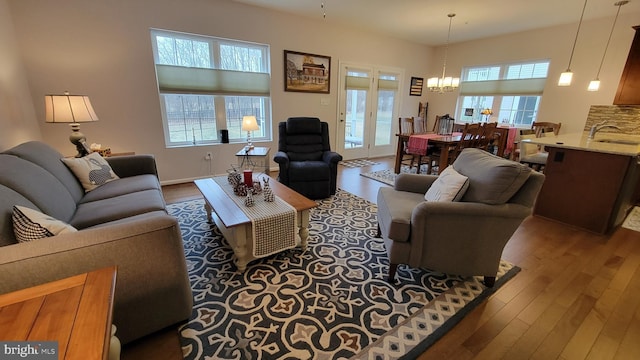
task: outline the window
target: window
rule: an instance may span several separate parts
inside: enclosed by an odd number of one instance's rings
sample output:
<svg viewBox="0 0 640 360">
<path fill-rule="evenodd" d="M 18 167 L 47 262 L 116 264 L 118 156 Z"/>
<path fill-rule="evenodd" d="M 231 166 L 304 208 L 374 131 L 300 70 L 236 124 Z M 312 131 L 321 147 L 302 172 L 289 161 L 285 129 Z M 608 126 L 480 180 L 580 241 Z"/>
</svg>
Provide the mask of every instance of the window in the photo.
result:
<svg viewBox="0 0 640 360">
<path fill-rule="evenodd" d="M 509 123 L 514 125 L 529 126 L 536 118 L 549 67 L 549 60 L 541 60 L 521 63 L 468 67 L 463 69 L 463 73 L 458 102 L 457 119 L 463 122 L 476 122 L 485 120 L 485 115 L 481 115 L 482 109 L 491 109 L 493 119 L 503 123 Z"/>
<path fill-rule="evenodd" d="M 270 58 L 268 45 L 160 30 L 151 30 L 151 34 L 166 144 L 169 147 L 219 143 L 219 130 L 228 129 L 230 142 L 241 142 L 246 140 L 246 134 L 241 131 L 242 118 L 246 115 L 255 115 L 261 130 L 252 132 L 252 140 L 271 140 Z"/>
</svg>

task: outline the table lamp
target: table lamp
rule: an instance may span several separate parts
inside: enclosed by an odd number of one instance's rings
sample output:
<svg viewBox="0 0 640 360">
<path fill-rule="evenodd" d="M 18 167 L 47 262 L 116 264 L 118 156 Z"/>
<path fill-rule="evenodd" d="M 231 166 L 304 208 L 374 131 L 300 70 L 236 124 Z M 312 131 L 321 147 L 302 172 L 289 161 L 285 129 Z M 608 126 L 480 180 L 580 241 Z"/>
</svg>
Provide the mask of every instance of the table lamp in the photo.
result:
<svg viewBox="0 0 640 360">
<path fill-rule="evenodd" d="M 251 132 L 257 130 L 259 130 L 259 126 L 258 126 L 256 117 L 254 116 L 243 116 L 242 127 L 242 131 L 247 131 L 247 144 L 246 148 L 249 149 L 255 148 L 254 147 L 251 141 Z"/>
<path fill-rule="evenodd" d="M 45 121 L 48 123 L 70 123 L 72 131 L 69 139 L 76 147 L 78 151 L 77 157 L 82 157 L 88 155 L 90 151 L 84 134 L 80 132 L 79 122 L 89 122 L 98 120 L 88 96 L 82 95 L 71 95 L 67 91 L 63 95 L 45 95 Z"/>
</svg>

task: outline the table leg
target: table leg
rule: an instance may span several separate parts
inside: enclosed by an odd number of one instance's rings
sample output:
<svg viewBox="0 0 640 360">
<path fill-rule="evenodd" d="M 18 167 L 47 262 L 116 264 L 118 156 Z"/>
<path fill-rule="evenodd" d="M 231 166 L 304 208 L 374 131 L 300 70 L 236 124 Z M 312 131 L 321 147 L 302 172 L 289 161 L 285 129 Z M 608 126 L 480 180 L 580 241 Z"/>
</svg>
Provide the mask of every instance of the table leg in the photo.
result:
<svg viewBox="0 0 640 360">
<path fill-rule="evenodd" d="M 232 246 L 236 257 L 236 265 L 240 273 L 245 271 L 251 255 L 248 251 L 247 246 L 248 242 L 252 241 L 250 225 L 241 225 L 234 228 L 233 233 L 233 242 Z"/>
<path fill-rule="evenodd" d="M 402 147 L 403 139 L 400 135 L 398 139 L 395 162 L 394 171 L 395 175 L 400 173 L 402 157 Z"/>
<path fill-rule="evenodd" d="M 442 172 L 448 165 L 449 158 L 450 148 L 449 146 L 443 146 L 441 149 L 441 153 L 438 165 L 439 169 L 438 173 L 441 174 Z"/>
<path fill-rule="evenodd" d="M 306 251 L 308 243 L 309 227 L 309 220 L 310 214 L 309 210 L 304 210 L 299 213 L 299 234 L 301 241 L 301 250 Z"/>
<path fill-rule="evenodd" d="M 206 200 L 204 206 L 207 215 L 207 219 L 208 223 L 213 223 L 212 217 L 211 215 L 212 211 L 212 207 L 210 205 Z"/>
</svg>

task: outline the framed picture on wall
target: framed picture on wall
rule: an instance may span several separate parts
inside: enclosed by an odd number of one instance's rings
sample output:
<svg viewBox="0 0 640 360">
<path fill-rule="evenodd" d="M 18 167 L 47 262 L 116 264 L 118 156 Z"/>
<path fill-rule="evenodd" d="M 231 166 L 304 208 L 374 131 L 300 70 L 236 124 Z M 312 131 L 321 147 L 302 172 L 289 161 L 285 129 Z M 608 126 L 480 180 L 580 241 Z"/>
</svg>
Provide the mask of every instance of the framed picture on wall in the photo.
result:
<svg viewBox="0 0 640 360">
<path fill-rule="evenodd" d="M 410 94 L 410 96 L 421 96 L 422 94 L 423 83 L 424 79 L 422 78 L 415 77 L 411 77 Z"/>
<path fill-rule="evenodd" d="M 285 91 L 316 93 L 330 93 L 330 75 L 331 57 L 294 51 L 284 50 L 284 57 Z"/>
</svg>

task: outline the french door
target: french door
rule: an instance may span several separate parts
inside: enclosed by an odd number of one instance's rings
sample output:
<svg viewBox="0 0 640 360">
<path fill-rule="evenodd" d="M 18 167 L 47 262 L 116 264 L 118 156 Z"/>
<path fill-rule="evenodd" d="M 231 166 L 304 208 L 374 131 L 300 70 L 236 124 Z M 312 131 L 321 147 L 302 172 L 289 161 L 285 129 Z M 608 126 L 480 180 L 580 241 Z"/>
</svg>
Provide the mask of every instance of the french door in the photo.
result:
<svg viewBox="0 0 640 360">
<path fill-rule="evenodd" d="M 395 133 L 393 119 L 397 119 L 400 106 L 400 94 L 398 90 L 402 88 L 403 70 L 344 63 L 340 63 L 340 71 L 337 137 L 337 148 L 345 160 L 374 157 L 393 154 L 395 150 L 393 146 Z"/>
</svg>

